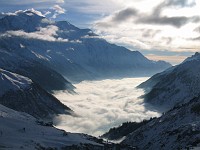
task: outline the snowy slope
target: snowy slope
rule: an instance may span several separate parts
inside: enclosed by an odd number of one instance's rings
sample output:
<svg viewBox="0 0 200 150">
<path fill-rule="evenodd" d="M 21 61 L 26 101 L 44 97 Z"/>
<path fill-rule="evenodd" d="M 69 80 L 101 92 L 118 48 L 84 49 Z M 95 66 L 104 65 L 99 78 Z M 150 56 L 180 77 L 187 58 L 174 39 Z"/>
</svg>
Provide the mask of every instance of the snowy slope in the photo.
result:
<svg viewBox="0 0 200 150">
<path fill-rule="evenodd" d="M 64 105 L 58 100 L 53 96 L 47 92 L 38 85 L 34 83 L 28 78 L 22 76 L 5 70 L 0 69 L 0 104 L 1 104 L 8 107 L 18 111 L 22 111 L 30 114 L 37 118 L 44 119 L 51 119 L 54 115 L 64 113 L 71 114 L 72 112 L 68 107 Z"/>
<path fill-rule="evenodd" d="M 191 56 L 192 57 L 186 59 L 184 62 L 161 73 L 155 75 L 145 82 L 140 85 L 139 88 L 143 88 L 147 90 L 147 94 L 144 96 L 146 100 L 147 101 L 155 105 L 162 106 L 166 108 L 167 109 L 171 108 L 175 105 L 180 103 L 184 103 L 196 96 L 200 95 L 200 53 L 195 53 L 195 55 Z"/>
<path fill-rule="evenodd" d="M 139 149 L 144 150 L 158 150 L 163 149 L 161 150 L 178 149 L 186 149 L 190 147 L 195 147 L 200 150 L 200 97 L 198 97 L 193 99 L 189 102 L 183 105 L 178 106 L 172 109 L 164 114 L 160 117 L 152 120 L 148 123 L 135 131 L 129 134 L 126 138 L 122 143 L 125 143 L 130 145 L 135 146 Z"/>
<path fill-rule="evenodd" d="M 41 86 L 45 89 L 49 91 L 54 90 L 59 90 L 66 89 L 70 92 L 73 92 L 74 86 L 69 82 L 60 74 L 54 70 L 47 66 L 46 66 L 40 62 L 36 61 L 32 59 L 27 58 L 28 54 L 27 55 L 28 51 L 18 51 L 20 52 L 14 51 L 6 50 L 3 48 L 3 49 L 0 48 L 0 67 L 6 70 L 10 70 L 11 71 L 22 75 L 28 77 Z M 9 41 L 13 44 L 6 43 L 10 45 L 14 44 L 12 45 L 18 44 L 14 42 L 16 41 Z M 3 41 L 0 45 L 4 43 Z M 24 56 L 22 55 L 23 53 L 24 55 Z"/>
<path fill-rule="evenodd" d="M 25 113 L 21 113 L 5 107 L 1 105 L 0 106 L 0 149 L 6 150 L 7 149 L 16 150 L 21 149 L 34 150 L 51 148 L 54 149 L 59 149 L 63 148 L 68 149 L 76 149 L 79 145 L 79 149 L 85 145 L 89 147 L 89 146 L 93 148 L 90 149 L 102 149 L 103 145 L 97 143 L 91 140 L 88 139 L 92 137 L 90 137 L 82 134 L 78 134 L 68 133 L 64 131 L 51 127 L 39 125 L 36 119 L 29 115 Z"/>
<path fill-rule="evenodd" d="M 10 72 L 0 69 L 0 97 L 7 92 L 12 91 L 24 90 L 29 87 L 32 83 L 32 81 L 31 80 L 27 78 Z"/>
<path fill-rule="evenodd" d="M 89 29 L 80 29 L 72 25 L 66 21 L 53 22 L 42 16 L 39 16 L 34 12 L 30 10 L 28 11 L 19 11 L 12 15 L 8 15 L 0 19 L 0 30 L 1 34 L 0 39 L 0 54 L 6 57 L 0 59 L 0 67 L 4 68 L 9 67 L 10 70 L 17 70 L 21 65 L 24 69 L 24 62 L 28 61 L 28 65 L 31 61 L 37 62 L 54 70 L 66 78 L 72 81 L 79 81 L 87 79 L 116 77 L 133 76 L 137 76 L 139 75 L 144 76 L 156 73 L 171 66 L 169 63 L 159 61 L 157 62 L 149 60 L 143 56 L 139 51 L 131 51 L 123 47 L 108 43 L 108 42 L 98 36 Z M 25 75 L 25 71 L 21 69 L 21 74 Z M 21 59 L 21 61 L 16 61 Z"/>
</svg>

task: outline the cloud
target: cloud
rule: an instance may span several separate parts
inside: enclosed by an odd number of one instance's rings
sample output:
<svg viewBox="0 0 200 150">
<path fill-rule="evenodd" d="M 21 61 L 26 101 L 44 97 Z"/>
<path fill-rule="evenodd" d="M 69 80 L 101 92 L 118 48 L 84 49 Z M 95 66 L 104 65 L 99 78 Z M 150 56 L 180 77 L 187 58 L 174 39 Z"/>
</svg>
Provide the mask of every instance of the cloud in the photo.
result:
<svg viewBox="0 0 200 150">
<path fill-rule="evenodd" d="M 161 0 L 157 1 L 149 0 L 86 0 L 83 1 L 79 0 L 36 0 L 32 1 L 28 0 L 21 1 L 17 0 L 7 1 L 9 0 L 1 0 L 0 5 L 1 5 L 0 12 L 12 12 L 21 9 L 23 10 L 31 8 L 39 10 L 48 17 L 54 20 L 66 20 L 79 27 L 84 28 L 89 28 L 93 27 L 93 30 L 101 36 L 106 38 L 108 41 L 122 45 L 132 50 L 149 51 L 159 50 L 160 51 L 167 50 L 179 53 L 181 53 L 185 51 L 194 52 L 199 50 L 199 45 L 198 41 L 199 33 L 193 30 L 195 27 L 200 26 L 199 16 L 200 5 L 200 1 L 196 0 Z M 52 9 L 56 4 L 61 8 L 59 12 L 63 12 L 62 9 L 65 9 L 65 14 L 59 14 L 57 9 Z M 95 22 L 96 26 L 92 26 Z M 149 34 L 146 30 L 150 30 Z"/>
<path fill-rule="evenodd" d="M 45 11 L 44 16 L 47 16 L 51 14 L 51 12 L 49 11 Z"/>
<path fill-rule="evenodd" d="M 56 3 L 64 3 L 66 1 L 62 0 L 56 0 Z"/>
<path fill-rule="evenodd" d="M 170 6 L 180 6 L 185 7 L 189 5 L 190 6 L 194 6 L 186 0 L 182 1 L 178 0 L 169 0 L 163 2 L 154 8 L 153 12 L 149 14 L 144 13 L 140 13 L 134 8 L 126 8 L 120 11 L 116 12 L 102 21 L 96 23 L 96 26 L 108 27 L 112 27 L 114 24 L 118 24 L 123 23 L 128 19 L 132 18 L 133 22 L 133 23 L 146 24 L 165 25 L 170 25 L 179 28 L 188 23 L 194 22 L 195 23 L 200 22 L 200 17 L 198 16 L 187 17 L 185 16 L 171 16 L 173 17 L 166 16 L 162 16 L 162 10 Z"/>
<path fill-rule="evenodd" d="M 193 31 L 199 33 L 200 33 L 200 26 L 196 27 Z"/>
<path fill-rule="evenodd" d="M 127 8 L 115 14 L 114 15 L 112 19 L 112 21 L 117 22 L 119 22 L 124 21 L 128 19 L 134 15 L 138 14 L 137 13 L 137 10 L 132 8 Z"/>
<path fill-rule="evenodd" d="M 65 42 L 68 42 L 68 39 L 64 39 L 62 38 L 56 37 L 57 35 L 58 27 L 53 25 L 50 25 L 45 28 L 41 28 L 43 27 L 38 28 L 38 31 L 34 32 L 29 32 L 29 33 L 22 31 L 24 30 L 12 31 L 8 31 L 5 33 L 0 36 L 17 36 L 25 38 L 34 39 L 42 40 L 47 41 Z"/>
<path fill-rule="evenodd" d="M 196 5 L 196 4 L 195 0 L 167 0 L 169 1 L 165 1 L 167 7 L 168 6 L 172 6 L 187 7 L 191 7 Z"/>
<path fill-rule="evenodd" d="M 5 12 L 0 13 L 0 18 L 7 16 L 12 16 L 15 15 L 13 16 L 19 15 L 23 13 L 27 12 L 31 12 L 39 16 L 45 17 L 44 13 L 43 15 L 42 12 L 36 10 L 32 8 L 30 9 L 22 10 L 18 10 L 14 12 L 9 12 L 3 13 Z M 30 13 L 28 14 L 31 15 Z"/>
<path fill-rule="evenodd" d="M 106 27 L 112 28 L 113 26 L 117 26 L 121 24 L 122 23 L 126 22 L 126 21 L 135 17 L 138 15 L 138 11 L 134 8 L 127 8 L 125 9 L 124 9 L 120 11 L 118 11 L 113 14 L 112 15 L 105 18 L 104 19 L 103 21 L 97 21 L 95 24 L 95 26 L 99 27 L 103 27 L 108 28 Z"/>
<path fill-rule="evenodd" d="M 141 29 L 141 32 L 143 32 L 142 36 L 145 37 L 149 37 L 150 38 L 154 37 L 162 31 L 160 30 L 146 29 Z"/>
<path fill-rule="evenodd" d="M 163 60 L 169 62 L 170 62 L 174 65 L 180 64 L 179 63 L 184 61 L 187 57 L 188 56 L 176 55 L 171 56 L 165 55 L 160 55 L 156 54 L 158 55 L 153 54 L 149 54 L 144 56 L 146 56 L 146 57 L 152 60 L 158 61 L 159 60 Z"/>
<path fill-rule="evenodd" d="M 61 14 L 65 13 L 66 10 L 63 8 L 62 9 L 59 5 L 55 5 L 52 7 L 53 11 L 54 9 L 56 13 Z"/>
<path fill-rule="evenodd" d="M 200 41 L 200 36 L 196 37 L 189 40 Z"/>
<path fill-rule="evenodd" d="M 175 27 L 179 28 L 186 24 L 190 22 L 194 22 L 195 23 L 200 21 L 200 17 L 199 16 L 187 17 L 182 16 L 180 17 L 173 17 L 161 16 L 155 15 L 157 16 L 150 15 L 152 16 L 142 16 L 142 17 L 137 19 L 136 22 L 137 23 L 148 24 L 167 25 L 171 25 Z"/>
<path fill-rule="evenodd" d="M 84 81 L 80 83 L 75 85 L 77 89 L 76 88 L 77 95 L 71 95 L 67 93 L 61 92 L 55 94 L 55 96 L 65 104 L 71 108 L 77 113 L 78 117 L 72 117 L 68 115 L 62 115 L 54 119 L 56 126 L 70 132 L 81 132 L 97 136 L 102 134 L 107 131 L 114 126 L 118 126 L 122 123 L 128 121 L 141 121 L 141 120 L 161 115 L 151 107 L 145 104 L 142 99 L 137 98 L 142 95 L 143 91 L 135 88 L 138 84 L 147 79 L 148 78 L 127 78 L 129 79 L 115 80 L 89 81 Z"/>
<path fill-rule="evenodd" d="M 66 10 L 58 5 L 54 5 L 51 9 L 55 11 L 54 15 L 51 17 L 55 19 L 55 17 L 56 19 L 58 15 L 63 14 L 67 11 Z"/>
<path fill-rule="evenodd" d="M 199 36 L 200 16 L 198 12 L 200 8 L 200 2 L 193 0 L 162 0 L 154 2 L 146 0 L 142 0 L 144 1 L 130 3 L 130 5 L 99 20 L 95 22 L 93 29 L 100 35 L 106 39 L 110 42 L 118 44 L 126 47 L 132 50 L 138 50 L 143 52 L 148 51 L 153 51 L 155 55 L 160 51 L 162 52 L 166 50 L 172 52 L 176 52 L 175 55 L 180 55 L 185 52 L 194 52 L 199 51 Z M 159 54 L 156 55 L 158 56 L 153 58 L 160 58 L 166 60 L 166 58 L 159 56 L 163 56 Z M 174 64 L 174 59 L 171 55 L 169 59 Z M 125 10 L 136 10 L 134 11 L 127 11 Z M 182 59 L 176 59 L 181 62 Z"/>
<path fill-rule="evenodd" d="M 187 0 L 166 0 L 168 1 L 164 1 L 154 8 L 152 13 L 150 14 L 142 14 L 138 15 L 138 17 L 135 22 L 136 23 L 152 24 L 165 25 L 171 25 L 175 27 L 179 28 L 184 25 L 190 22 L 194 22 L 195 23 L 200 21 L 200 17 L 198 16 L 187 17 L 185 16 L 173 16 L 171 17 L 167 16 L 163 16 L 162 13 L 163 10 L 169 7 L 191 7 L 196 5 L 195 1 Z"/>
</svg>

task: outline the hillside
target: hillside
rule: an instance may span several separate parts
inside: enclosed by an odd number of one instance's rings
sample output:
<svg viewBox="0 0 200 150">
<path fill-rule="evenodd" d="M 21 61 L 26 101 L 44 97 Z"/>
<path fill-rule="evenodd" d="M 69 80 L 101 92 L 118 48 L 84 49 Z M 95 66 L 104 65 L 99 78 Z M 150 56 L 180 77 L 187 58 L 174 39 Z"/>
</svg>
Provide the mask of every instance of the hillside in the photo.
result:
<svg viewBox="0 0 200 150">
<path fill-rule="evenodd" d="M 175 149 L 184 149 L 198 147 L 199 149 L 200 139 L 200 96 L 199 96 L 195 98 L 194 98 L 190 101 L 189 102 L 179 106 L 175 107 L 158 118 L 156 118 L 150 121 L 150 122 L 131 133 L 130 133 L 122 143 L 128 144 L 137 147 L 138 149 L 155 150 L 160 149 L 164 150 Z"/>
<path fill-rule="evenodd" d="M 1 105 L 0 106 L 0 149 L 9 149 L 14 150 L 25 149 L 29 150 L 48 149 L 84 149 L 86 148 L 90 150 L 95 149 L 100 150 L 98 149 L 103 149 L 103 145 L 98 143 L 93 140 L 91 136 L 83 135 L 85 134 L 79 134 L 69 133 L 62 130 L 59 130 L 51 126 L 45 125 L 40 122 L 39 122 L 33 117 L 25 113 L 21 113 L 5 107 Z"/>
<path fill-rule="evenodd" d="M 73 114 L 72 110 L 63 104 L 53 96 L 47 92 L 38 85 L 28 78 L 5 70 L 0 69 L 0 104 L 4 105 L 5 106 L 18 111 L 25 112 L 39 119 L 50 120 L 56 115 L 65 113 L 66 114 Z"/>
<path fill-rule="evenodd" d="M 161 73 L 155 75 L 150 78 L 150 79 L 138 86 L 138 88 L 142 88 L 146 90 L 146 94 L 144 96 L 145 100 L 150 103 L 157 106 L 161 107 L 162 105 L 165 109 L 169 109 L 178 104 L 187 102 L 194 97 L 198 96 L 200 93 L 200 63 L 200 53 L 197 52 L 192 56 L 188 58 L 179 65 L 176 66 L 168 69 Z"/>
</svg>

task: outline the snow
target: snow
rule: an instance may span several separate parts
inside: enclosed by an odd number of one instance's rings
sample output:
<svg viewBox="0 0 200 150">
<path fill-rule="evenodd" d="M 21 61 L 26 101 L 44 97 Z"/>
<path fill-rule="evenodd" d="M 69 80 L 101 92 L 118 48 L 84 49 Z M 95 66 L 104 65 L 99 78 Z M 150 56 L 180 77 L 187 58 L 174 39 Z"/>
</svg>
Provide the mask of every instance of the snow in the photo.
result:
<svg viewBox="0 0 200 150">
<path fill-rule="evenodd" d="M 195 142 L 199 143 L 198 139 L 200 138 L 200 117 L 198 113 L 194 113 L 191 109 L 195 106 L 199 106 L 200 102 L 200 97 L 198 97 L 183 105 L 170 110 L 164 114 L 159 118 L 154 119 L 148 123 L 127 136 L 123 143 L 129 144 L 133 146 L 136 146 L 141 149 L 151 150 L 152 149 L 160 149 L 164 150 L 175 149 L 185 149 L 189 146 L 192 147 L 192 146 L 196 147 L 196 146 Z"/>
<path fill-rule="evenodd" d="M 102 146 L 103 145 L 99 144 L 87 139 L 89 138 L 85 135 L 81 134 L 68 133 L 62 130 L 59 130 L 53 127 L 49 127 L 38 125 L 35 118 L 25 113 L 21 113 L 10 109 L 0 105 L 0 148 L 11 149 L 15 150 L 22 149 L 28 149 L 30 150 L 35 149 L 40 145 L 47 148 L 49 147 L 56 148 L 60 149 L 60 148 L 72 145 L 79 145 L 82 143 L 90 144 L 98 146 Z"/>
<path fill-rule="evenodd" d="M 11 90 L 15 91 L 18 90 L 22 90 L 29 87 L 32 83 L 32 81 L 30 79 L 17 74 L 13 73 L 10 72 L 2 69 L 0 69 L 0 96 L 1 96 L 7 92 Z"/>
<path fill-rule="evenodd" d="M 200 95 L 200 65 L 199 60 L 200 62 L 200 54 L 198 53 L 194 53 L 196 54 L 191 57 L 187 58 L 184 62 L 165 71 L 155 75 L 152 77 L 147 81 L 143 83 L 138 87 L 143 88 L 149 88 L 150 90 L 145 95 L 146 100 L 154 105 L 156 105 L 160 107 L 163 107 L 164 111 L 169 109 L 178 104 L 185 103 L 189 101 L 191 99 L 199 95 Z"/>
</svg>

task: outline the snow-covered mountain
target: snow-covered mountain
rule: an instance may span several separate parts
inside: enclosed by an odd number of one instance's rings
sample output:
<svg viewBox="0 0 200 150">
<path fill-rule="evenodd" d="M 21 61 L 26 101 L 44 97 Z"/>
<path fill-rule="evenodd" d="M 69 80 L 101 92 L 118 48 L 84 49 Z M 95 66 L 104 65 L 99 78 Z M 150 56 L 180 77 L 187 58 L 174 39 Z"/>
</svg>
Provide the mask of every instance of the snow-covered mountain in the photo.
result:
<svg viewBox="0 0 200 150">
<path fill-rule="evenodd" d="M 146 101 L 152 103 L 153 105 L 162 106 L 168 109 L 178 104 L 187 102 L 194 97 L 200 95 L 200 53 L 197 52 L 192 56 L 188 58 L 179 65 L 170 68 L 162 72 L 155 75 L 145 82 L 138 86 L 139 88 L 143 88 L 146 90 L 147 94 L 143 95 L 146 100 Z"/>
<path fill-rule="evenodd" d="M 59 114 L 63 113 L 68 114 L 72 114 L 72 112 L 68 107 L 64 105 L 58 100 L 53 96 L 47 92 L 38 85 L 28 78 L 5 70 L 0 69 L 0 104 L 1 104 L 12 109 L 30 114 L 35 117 L 39 119 L 49 119 L 51 120 L 53 116 Z"/>
<path fill-rule="evenodd" d="M 25 113 L 18 112 L 3 106 L 0 103 L 0 149 L 6 149 L 15 150 L 24 149 L 28 150 L 51 149 L 71 149 L 75 150 L 77 149 L 100 150 L 105 146 L 94 141 L 91 136 L 88 136 L 83 134 L 79 134 L 69 133 L 62 130 L 59 130 L 51 126 L 43 125 L 33 117 Z"/>
<path fill-rule="evenodd" d="M 19 112 L 8 108 L 0 104 L 0 149 L 4 150 L 8 149 L 13 150 L 19 150 L 23 149 L 28 150 L 51 150 L 49 149 L 56 150 L 117 150 L 115 149 L 124 150 L 134 150 L 134 147 L 131 147 L 125 144 L 117 144 L 111 143 L 106 142 L 101 139 L 91 136 L 85 134 L 73 133 L 67 132 L 63 130 L 60 130 L 52 126 L 51 124 L 40 121 L 28 114 L 23 112 Z"/>
<path fill-rule="evenodd" d="M 139 51 L 131 51 L 125 48 L 109 43 L 88 29 L 80 29 L 66 21 L 62 21 L 56 22 L 49 20 L 43 16 L 39 15 L 32 10 L 27 11 L 19 11 L 15 13 L 6 15 L 0 19 L 0 55 L 4 57 L 0 57 L 0 67 L 9 70 L 19 73 L 32 79 L 35 75 L 35 70 L 43 70 L 37 67 L 47 67 L 49 72 L 53 72 L 52 70 L 70 80 L 71 81 L 79 81 L 87 79 L 107 78 L 111 77 L 134 76 L 143 76 L 150 75 L 172 66 L 168 63 L 160 61 L 157 62 L 149 60 L 143 56 Z M 43 74 L 40 80 L 50 77 L 47 72 L 39 72 L 37 75 Z M 63 80 L 58 74 L 59 78 L 53 78 L 55 82 L 57 80 Z M 37 77 L 34 81 L 42 85 Z M 30 68 L 27 74 L 26 68 Z M 33 65 L 38 64 L 37 66 Z"/>
<path fill-rule="evenodd" d="M 195 98 L 194 98 L 190 101 L 189 102 L 179 106 L 175 107 L 158 118 L 157 117 L 128 135 L 124 141 L 122 143 L 137 147 L 139 149 L 144 150 L 161 150 L 159 149 L 165 150 L 186 149 L 193 148 L 200 149 L 200 96 Z"/>
</svg>

